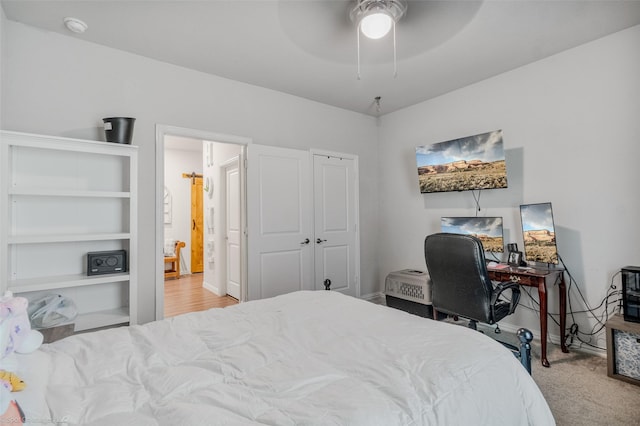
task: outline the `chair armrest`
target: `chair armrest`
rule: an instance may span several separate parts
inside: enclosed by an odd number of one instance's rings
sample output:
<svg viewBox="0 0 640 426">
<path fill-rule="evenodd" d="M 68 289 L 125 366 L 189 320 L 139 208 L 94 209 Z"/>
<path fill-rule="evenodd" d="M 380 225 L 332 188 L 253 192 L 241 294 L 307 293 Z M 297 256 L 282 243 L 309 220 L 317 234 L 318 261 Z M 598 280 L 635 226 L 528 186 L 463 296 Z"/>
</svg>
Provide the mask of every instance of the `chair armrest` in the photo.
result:
<svg viewBox="0 0 640 426">
<path fill-rule="evenodd" d="M 491 303 L 493 309 L 495 305 L 499 299 L 502 293 L 506 290 L 511 290 L 511 299 L 509 313 L 507 314 L 512 314 L 515 310 L 518 304 L 520 296 L 520 289 L 519 285 L 515 282 L 511 281 L 512 282 L 501 282 L 495 287 Z"/>
</svg>

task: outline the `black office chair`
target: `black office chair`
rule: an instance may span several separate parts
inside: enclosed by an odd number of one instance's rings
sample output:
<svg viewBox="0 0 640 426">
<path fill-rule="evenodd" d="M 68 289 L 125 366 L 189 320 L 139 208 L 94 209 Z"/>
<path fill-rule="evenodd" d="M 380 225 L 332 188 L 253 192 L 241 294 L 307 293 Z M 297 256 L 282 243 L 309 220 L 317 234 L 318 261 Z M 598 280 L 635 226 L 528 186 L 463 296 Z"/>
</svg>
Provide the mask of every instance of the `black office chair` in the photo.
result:
<svg viewBox="0 0 640 426">
<path fill-rule="evenodd" d="M 439 233 L 425 237 L 425 258 L 431 281 L 433 315 L 434 319 L 438 319 L 438 312 L 468 319 L 470 328 L 477 330 L 477 321 L 492 325 L 514 312 L 520 297 L 520 289 L 518 284 L 514 282 L 493 283 L 490 279 L 487 270 L 483 246 L 479 239 L 470 235 Z M 514 352 L 528 372 L 531 373 L 531 361 L 530 346 L 533 336 L 529 330 L 521 328 L 516 333 L 520 343 L 519 348 L 504 342 L 500 342 Z M 501 295 L 507 290 L 511 290 L 511 300 L 505 300 Z M 500 332 L 498 326 L 495 332 Z"/>
</svg>

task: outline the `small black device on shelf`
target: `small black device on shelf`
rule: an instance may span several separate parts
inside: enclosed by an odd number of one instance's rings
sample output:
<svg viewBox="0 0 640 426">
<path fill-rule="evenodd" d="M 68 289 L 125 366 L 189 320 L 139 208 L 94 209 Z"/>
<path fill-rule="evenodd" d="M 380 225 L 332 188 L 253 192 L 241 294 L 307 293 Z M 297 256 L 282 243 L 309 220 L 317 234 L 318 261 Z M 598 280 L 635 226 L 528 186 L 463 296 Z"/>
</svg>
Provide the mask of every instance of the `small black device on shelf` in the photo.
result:
<svg viewBox="0 0 640 426">
<path fill-rule="evenodd" d="M 640 267 L 636 266 L 626 266 L 621 269 L 623 301 L 623 308 L 624 312 L 623 316 L 625 321 L 637 322 L 640 323 Z"/>
<path fill-rule="evenodd" d="M 109 251 L 91 252 L 87 253 L 87 275 L 95 275 L 119 273 L 126 272 L 127 270 L 127 254 L 125 250 L 115 250 Z"/>
</svg>

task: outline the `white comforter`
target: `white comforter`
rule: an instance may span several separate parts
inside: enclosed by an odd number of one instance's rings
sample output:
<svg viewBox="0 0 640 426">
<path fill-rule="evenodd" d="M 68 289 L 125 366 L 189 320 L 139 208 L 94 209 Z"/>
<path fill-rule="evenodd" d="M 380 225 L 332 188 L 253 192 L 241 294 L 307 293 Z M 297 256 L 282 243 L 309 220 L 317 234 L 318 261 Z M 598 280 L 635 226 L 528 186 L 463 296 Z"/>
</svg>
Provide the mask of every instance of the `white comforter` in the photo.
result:
<svg viewBox="0 0 640 426">
<path fill-rule="evenodd" d="M 21 357 L 21 373 L 28 387 L 16 396 L 30 424 L 55 423 L 93 425 L 237 425 L 257 424 L 278 425 L 554 425 L 554 419 L 536 384 L 510 352 L 494 340 L 470 329 L 418 317 L 334 292 L 321 291 L 295 293 L 220 309 L 213 309 L 138 326 L 120 328 L 73 336 Z"/>
</svg>

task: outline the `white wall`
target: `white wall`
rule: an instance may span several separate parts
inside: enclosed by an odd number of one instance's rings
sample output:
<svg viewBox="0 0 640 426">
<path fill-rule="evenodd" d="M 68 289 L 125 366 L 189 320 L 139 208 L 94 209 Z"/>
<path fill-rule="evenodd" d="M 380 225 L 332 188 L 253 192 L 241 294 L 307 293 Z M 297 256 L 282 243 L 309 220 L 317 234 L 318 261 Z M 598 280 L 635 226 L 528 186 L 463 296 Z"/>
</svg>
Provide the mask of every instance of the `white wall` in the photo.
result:
<svg viewBox="0 0 640 426">
<path fill-rule="evenodd" d="M 379 281 L 376 265 L 377 220 L 378 192 L 375 184 L 377 173 L 377 131 L 374 118 L 277 92 L 209 75 L 112 49 L 75 38 L 48 32 L 10 21 L 4 21 L 6 39 L 2 51 L 2 126 L 9 130 L 103 140 L 101 118 L 111 116 L 130 116 L 136 118 L 133 144 L 140 146 L 139 254 L 139 318 L 142 323 L 155 319 L 154 255 L 155 235 L 155 129 L 158 124 L 251 138 L 254 143 L 303 149 L 314 148 L 356 154 L 360 159 L 361 255 L 362 295 L 378 291 Z"/>
<path fill-rule="evenodd" d="M 514 242 L 523 247 L 519 210 L 519 204 L 551 201 L 553 207 L 559 252 L 576 281 L 571 296 L 574 311 L 584 308 L 575 289 L 579 288 L 591 306 L 596 306 L 605 295 L 612 278 L 624 265 L 640 265 L 640 199 L 638 186 L 640 182 L 640 78 L 640 25 L 543 60 L 383 117 L 380 126 L 380 242 L 378 255 L 381 283 L 388 272 L 405 268 L 425 268 L 423 241 L 426 235 L 440 231 L 440 216 L 475 216 L 472 192 L 419 194 L 414 147 L 502 128 L 506 151 L 509 189 L 482 191 L 480 216 L 503 216 L 507 242 Z M 525 309 L 519 309 L 515 315 L 502 322 L 539 331 L 538 316 Z M 575 314 L 581 331 L 588 332 L 595 323 L 584 314 Z M 549 288 L 550 312 L 558 312 L 557 288 Z M 550 320 L 550 333 L 559 335 L 559 328 Z M 596 343 L 604 348 L 604 333 Z M 621 288 L 618 276 L 615 282 Z"/>
<path fill-rule="evenodd" d="M 182 178 L 183 173 L 192 173 L 203 174 L 202 152 L 186 149 L 165 149 L 165 185 L 171 193 L 172 203 L 172 223 L 164 225 L 164 238 L 183 241 L 187 244 L 181 251 L 181 274 L 191 273 L 191 179 Z M 173 140 L 179 144 L 181 139 L 173 136 L 166 136 L 165 143 Z M 202 145 L 201 141 L 198 145 Z"/>
</svg>

